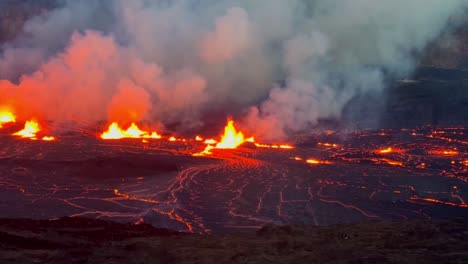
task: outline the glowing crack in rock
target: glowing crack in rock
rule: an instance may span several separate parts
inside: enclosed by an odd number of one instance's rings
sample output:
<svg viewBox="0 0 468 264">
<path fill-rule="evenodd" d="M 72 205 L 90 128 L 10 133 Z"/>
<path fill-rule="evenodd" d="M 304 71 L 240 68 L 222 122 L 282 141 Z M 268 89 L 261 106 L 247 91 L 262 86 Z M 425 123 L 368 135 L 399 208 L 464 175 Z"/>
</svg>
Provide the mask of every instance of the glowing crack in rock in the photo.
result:
<svg viewBox="0 0 468 264">
<path fill-rule="evenodd" d="M 324 164 L 328 165 L 332 163 L 329 161 L 318 160 L 316 159 L 310 158 L 306 160 L 306 163 L 309 164 L 315 165 Z"/>
</svg>

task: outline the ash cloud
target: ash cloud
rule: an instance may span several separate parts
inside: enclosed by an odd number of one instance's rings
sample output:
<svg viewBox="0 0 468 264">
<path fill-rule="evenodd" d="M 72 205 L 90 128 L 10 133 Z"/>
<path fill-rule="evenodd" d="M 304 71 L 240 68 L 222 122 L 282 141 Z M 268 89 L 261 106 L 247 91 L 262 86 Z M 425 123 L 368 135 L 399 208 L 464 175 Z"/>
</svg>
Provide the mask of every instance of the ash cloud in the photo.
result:
<svg viewBox="0 0 468 264">
<path fill-rule="evenodd" d="M 24 119 L 35 117 L 59 122 L 74 119 L 99 122 L 103 120 L 125 122 L 138 121 L 162 125 L 177 122 L 184 130 L 203 125 L 203 113 L 221 109 L 225 105 L 234 105 L 233 114 L 239 115 L 243 128 L 265 140 L 286 138 L 289 134 L 309 128 L 322 118 L 338 118 L 347 102 L 354 96 L 362 92 L 382 89 L 384 82 L 383 72 L 389 72 L 396 76 L 410 72 L 418 59 L 418 55 L 428 43 L 438 37 L 468 5 L 465 0 L 402 0 L 388 1 L 358 0 L 354 1 L 326 0 L 307 1 L 303 0 L 211 1 L 183 0 L 87 1 L 66 1 L 59 7 L 32 18 L 25 24 L 22 33 L 14 40 L 3 45 L 0 60 L 0 104 L 10 105 Z M 278 80 L 284 80 L 285 85 L 279 85 Z"/>
</svg>

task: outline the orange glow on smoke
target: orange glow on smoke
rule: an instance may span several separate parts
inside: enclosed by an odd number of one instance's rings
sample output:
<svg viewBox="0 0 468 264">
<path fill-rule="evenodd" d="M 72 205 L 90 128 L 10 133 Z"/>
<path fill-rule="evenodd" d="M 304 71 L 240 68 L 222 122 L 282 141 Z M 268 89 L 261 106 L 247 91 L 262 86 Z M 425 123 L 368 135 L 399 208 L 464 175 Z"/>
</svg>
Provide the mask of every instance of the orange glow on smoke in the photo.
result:
<svg viewBox="0 0 468 264">
<path fill-rule="evenodd" d="M 16 122 L 16 118 L 14 114 L 12 112 L 8 111 L 0 111 L 0 129 L 3 125 L 4 124 Z"/>
<path fill-rule="evenodd" d="M 24 128 L 21 130 L 13 134 L 15 136 L 19 136 L 23 138 L 27 138 L 36 139 L 36 135 L 40 130 L 40 126 L 38 122 L 33 120 L 31 120 L 26 122 Z"/>
<path fill-rule="evenodd" d="M 125 130 L 123 130 L 116 122 L 112 122 L 114 123 L 111 123 L 106 131 L 102 133 L 100 137 L 103 139 L 111 139 L 134 138 L 145 138 L 160 139 L 161 137 L 158 133 L 154 132 L 150 133 L 146 131 L 141 130 L 135 123 L 131 123 L 130 127 L 129 127 Z"/>
</svg>

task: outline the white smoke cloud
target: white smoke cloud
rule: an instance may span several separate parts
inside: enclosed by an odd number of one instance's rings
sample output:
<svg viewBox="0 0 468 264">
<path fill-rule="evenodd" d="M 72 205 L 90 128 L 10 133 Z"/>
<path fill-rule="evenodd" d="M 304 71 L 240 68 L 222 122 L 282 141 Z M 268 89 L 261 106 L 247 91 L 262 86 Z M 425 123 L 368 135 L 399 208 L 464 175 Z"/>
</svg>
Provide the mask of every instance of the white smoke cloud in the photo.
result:
<svg viewBox="0 0 468 264">
<path fill-rule="evenodd" d="M 239 107 L 234 113 L 244 112 L 243 126 L 263 138 L 276 139 L 312 126 L 321 118 L 338 118 L 345 104 L 355 95 L 366 90 L 380 90 L 383 85 L 381 69 L 397 74 L 408 73 L 414 66 L 417 54 L 446 28 L 449 19 L 468 5 L 464 0 L 405 0 L 386 1 L 364 0 L 299 0 L 213 1 L 181 0 L 89 1 L 65 1 L 63 6 L 29 20 L 16 40 L 3 45 L 0 61 L 0 104 L 10 104 L 25 118 L 35 114 L 44 119 L 60 121 L 76 118 L 92 121 L 143 121 L 151 123 L 181 123 L 183 127 L 190 128 L 201 124 L 203 113 L 227 104 Z M 279 86 L 277 81 L 285 81 L 285 85 Z"/>
<path fill-rule="evenodd" d="M 244 50 L 249 47 L 250 31 L 249 33 L 250 28 L 248 15 L 244 9 L 235 7 L 228 10 L 226 15 L 220 18 L 216 19 L 216 27 L 215 31 L 209 33 L 203 38 L 200 52 L 203 59 L 213 63 L 222 62 L 231 60 Z"/>
</svg>

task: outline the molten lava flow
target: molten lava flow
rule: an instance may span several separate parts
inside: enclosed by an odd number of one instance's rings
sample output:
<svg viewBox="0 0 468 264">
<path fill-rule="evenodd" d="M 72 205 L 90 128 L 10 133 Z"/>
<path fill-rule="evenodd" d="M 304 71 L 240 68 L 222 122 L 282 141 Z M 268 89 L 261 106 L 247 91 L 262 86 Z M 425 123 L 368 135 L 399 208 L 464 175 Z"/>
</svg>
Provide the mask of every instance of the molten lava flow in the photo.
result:
<svg viewBox="0 0 468 264">
<path fill-rule="evenodd" d="M 221 141 L 217 142 L 216 140 L 210 139 L 205 140 L 205 144 L 207 144 L 205 150 L 201 152 L 193 155 L 196 156 L 210 155 L 212 154 L 211 150 L 216 148 L 217 149 L 234 149 L 236 148 L 245 142 L 250 141 L 248 142 L 253 142 L 253 138 L 245 139 L 242 132 L 238 132 L 234 126 L 234 120 L 229 119 L 227 124 L 224 130 L 224 134 L 221 137 Z M 212 145 L 217 144 L 214 146 Z"/>
<path fill-rule="evenodd" d="M 332 163 L 328 161 L 316 160 L 318 159 L 309 158 L 311 159 L 307 159 L 306 162 L 308 164 L 318 165 L 319 164 L 326 164 L 328 165 Z"/>
<path fill-rule="evenodd" d="M 120 128 L 118 124 L 114 122 L 114 123 L 111 124 L 105 132 L 101 134 L 101 138 L 104 139 L 120 139 L 125 137 L 125 131 Z"/>
<path fill-rule="evenodd" d="M 16 118 L 14 114 L 12 112 L 6 111 L 0 111 L 0 128 L 2 128 L 3 124 L 11 123 L 16 122 Z"/>
<path fill-rule="evenodd" d="M 379 153 L 385 154 L 383 153 L 389 153 L 393 152 L 393 149 L 390 147 L 388 147 L 388 148 L 380 150 L 379 149 Z"/>
<path fill-rule="evenodd" d="M 320 164 L 320 161 L 315 159 L 308 159 L 307 158 L 306 163 L 313 164 Z"/>
<path fill-rule="evenodd" d="M 458 151 L 450 150 L 445 150 L 444 152 L 443 150 L 443 155 L 451 156 L 455 156 L 458 155 Z"/>
<path fill-rule="evenodd" d="M 125 130 L 123 130 L 116 122 L 112 122 L 106 131 L 102 133 L 100 137 L 103 139 L 111 139 L 134 138 L 147 138 L 160 139 L 161 137 L 160 135 L 155 132 L 150 133 L 146 131 L 143 131 L 134 123 L 131 124 L 130 127 Z"/>
<path fill-rule="evenodd" d="M 46 136 L 42 137 L 42 140 L 45 141 L 54 141 L 57 139 L 55 137 L 51 136 Z"/>
<path fill-rule="evenodd" d="M 335 148 L 339 146 L 338 144 L 332 143 L 328 143 L 324 142 L 326 143 L 319 142 L 318 145 L 321 146 L 327 147 L 331 147 Z"/>
<path fill-rule="evenodd" d="M 124 132 L 130 137 L 133 138 L 139 138 L 148 133 L 139 129 L 137 125 L 134 123 L 130 124 L 132 125 Z"/>
<path fill-rule="evenodd" d="M 375 152 L 379 154 L 383 154 L 396 153 L 403 153 L 406 151 L 402 149 L 391 148 L 393 147 L 386 147 L 388 148 L 376 150 Z"/>
<path fill-rule="evenodd" d="M 212 139 L 208 139 L 204 141 L 204 144 L 211 145 L 215 144 L 218 142 L 216 140 Z"/>
<path fill-rule="evenodd" d="M 228 123 L 224 130 L 224 134 L 222 137 L 220 142 L 216 144 L 215 148 L 222 149 L 234 149 L 245 142 L 245 140 L 244 136 L 242 132 L 237 132 L 234 126 L 234 121 L 232 120 L 228 120 Z"/>
<path fill-rule="evenodd" d="M 145 135 L 142 137 L 146 138 L 157 139 L 161 139 L 162 137 L 162 136 L 155 132 L 153 132 L 148 136 Z"/>
<path fill-rule="evenodd" d="M 251 138 L 246 139 L 245 142 L 249 142 L 254 143 L 255 141 L 254 137 L 249 137 Z"/>
<path fill-rule="evenodd" d="M 27 138 L 36 139 L 36 135 L 40 130 L 40 126 L 38 122 L 33 120 L 31 120 L 26 122 L 24 127 L 23 130 L 17 132 L 12 135 L 17 136 L 19 136 L 23 138 Z"/>
<path fill-rule="evenodd" d="M 275 144 L 271 145 L 267 144 L 255 143 L 255 146 L 259 148 L 264 148 L 281 149 L 294 149 L 294 147 L 290 145 L 283 144 L 279 145 Z"/>
<path fill-rule="evenodd" d="M 429 154 L 433 155 L 444 156 L 455 156 L 459 155 L 459 152 L 456 150 L 445 149 L 441 150 L 437 150 L 429 151 Z"/>
<path fill-rule="evenodd" d="M 235 149 L 246 142 L 254 143 L 256 147 L 262 148 L 285 149 L 293 149 L 294 147 L 290 145 L 283 144 L 279 145 L 277 144 L 271 145 L 256 143 L 254 137 L 245 138 L 243 133 L 241 131 L 237 131 L 234 125 L 234 121 L 228 118 L 227 124 L 224 129 L 224 133 L 221 137 L 221 139 L 218 143 L 215 139 L 208 139 L 203 142 L 207 145 L 204 151 L 193 155 L 196 156 L 211 155 L 213 149 Z"/>
</svg>

